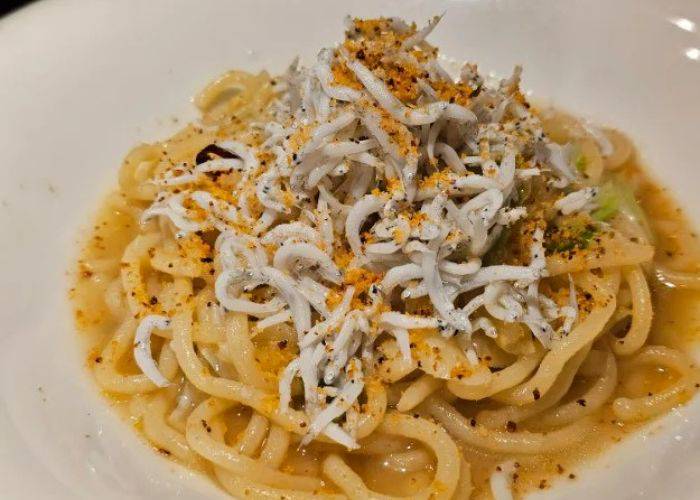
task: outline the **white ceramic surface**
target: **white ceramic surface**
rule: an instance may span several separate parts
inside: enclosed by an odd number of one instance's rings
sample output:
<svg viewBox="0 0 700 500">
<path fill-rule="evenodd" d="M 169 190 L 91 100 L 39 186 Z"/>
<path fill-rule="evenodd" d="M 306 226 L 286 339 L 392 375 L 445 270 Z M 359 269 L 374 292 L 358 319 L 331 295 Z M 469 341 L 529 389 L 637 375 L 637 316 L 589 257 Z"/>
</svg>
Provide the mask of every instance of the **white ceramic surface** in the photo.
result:
<svg viewBox="0 0 700 500">
<path fill-rule="evenodd" d="M 525 85 L 539 98 L 547 98 L 574 111 L 620 127 L 636 139 L 648 161 L 694 216 L 700 213 L 697 160 L 700 74 L 700 40 L 694 22 L 700 23 L 700 4 L 696 1 L 608 0 L 552 0 L 358 1 L 94 0 L 47 0 L 0 20 L 0 421 L 0 499 L 61 499 L 222 498 L 217 489 L 150 452 L 104 403 L 83 368 L 66 300 L 67 270 L 76 253 L 75 242 L 103 194 L 115 184 L 118 162 L 134 143 L 162 137 L 176 128 L 170 117 L 194 117 L 189 98 L 209 80 L 231 67 L 280 70 L 298 53 L 308 61 L 318 48 L 341 37 L 343 15 L 396 14 L 419 21 L 446 10 L 447 15 L 432 37 L 449 56 L 478 61 L 482 68 L 506 75 L 515 63 L 525 64 Z M 576 481 L 561 483 L 541 495 L 551 498 L 698 498 L 696 478 L 700 477 L 700 403 L 698 399 L 602 457 Z"/>
</svg>

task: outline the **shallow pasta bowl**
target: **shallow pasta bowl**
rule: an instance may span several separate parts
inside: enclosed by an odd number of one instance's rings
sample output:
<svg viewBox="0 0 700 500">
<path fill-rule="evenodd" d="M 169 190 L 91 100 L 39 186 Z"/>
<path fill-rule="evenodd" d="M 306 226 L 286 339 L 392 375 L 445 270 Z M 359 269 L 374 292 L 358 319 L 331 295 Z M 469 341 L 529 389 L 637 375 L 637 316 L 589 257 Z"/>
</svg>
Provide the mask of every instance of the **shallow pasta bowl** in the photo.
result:
<svg viewBox="0 0 700 500">
<path fill-rule="evenodd" d="M 689 1 L 639 2 L 513 1 L 383 2 L 381 9 L 373 2 L 269 1 L 214 1 L 88 2 L 57 0 L 40 2 L 0 21 L 0 110 L 0 149 L 3 153 L 0 188 L 1 267 L 0 344 L 0 497 L 5 498 L 214 498 L 225 497 L 214 485 L 154 455 L 101 399 L 84 368 L 66 298 L 69 283 L 66 272 L 77 253 L 76 241 L 85 222 L 114 180 L 121 157 L 134 143 L 165 137 L 195 115 L 187 99 L 212 78 L 230 68 L 281 70 L 297 53 L 308 60 L 318 48 L 336 40 L 344 14 L 367 15 L 385 14 L 420 20 L 446 10 L 448 14 L 433 38 L 446 54 L 479 62 L 482 68 L 504 75 L 517 63 L 525 65 L 525 84 L 539 100 L 548 100 L 580 114 L 624 130 L 635 139 L 652 170 L 674 192 L 692 217 L 700 212 L 700 202 L 694 194 L 700 178 L 696 165 L 698 101 L 695 95 L 700 78 L 700 42 L 695 23 L 700 21 L 700 7 Z M 694 479 L 700 471 L 699 401 L 693 401 L 592 462 L 574 482 L 559 482 L 542 494 L 550 498 L 651 497 L 694 498 Z"/>
</svg>

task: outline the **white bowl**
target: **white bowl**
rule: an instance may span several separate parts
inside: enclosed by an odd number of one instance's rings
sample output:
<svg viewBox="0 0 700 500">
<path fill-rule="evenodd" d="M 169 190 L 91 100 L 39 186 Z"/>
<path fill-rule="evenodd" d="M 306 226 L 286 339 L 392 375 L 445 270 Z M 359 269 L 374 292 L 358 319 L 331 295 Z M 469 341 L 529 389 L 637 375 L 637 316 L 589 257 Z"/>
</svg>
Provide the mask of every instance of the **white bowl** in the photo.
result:
<svg viewBox="0 0 700 500">
<path fill-rule="evenodd" d="M 341 38 L 343 15 L 397 15 L 421 21 L 436 13 L 448 12 L 432 39 L 450 56 L 479 62 L 482 68 L 506 75 L 517 62 L 525 65 L 524 84 L 534 95 L 628 132 L 637 142 L 647 162 L 680 199 L 692 217 L 700 212 L 697 190 L 700 173 L 697 164 L 700 68 L 700 40 L 693 21 L 700 22 L 700 4 L 691 0 L 666 2 L 630 0 L 446 1 L 381 1 L 328 2 L 324 1 L 127 0 L 101 1 L 53 0 L 38 3 L 0 20 L 0 283 L 0 499 L 149 498 L 223 498 L 219 489 L 151 452 L 102 400 L 84 369 L 84 356 L 79 352 L 66 297 L 67 271 L 75 257 L 79 228 L 86 228 L 100 198 L 114 185 L 121 158 L 133 144 L 163 137 L 180 127 L 171 118 L 189 119 L 195 115 L 188 99 L 210 80 L 229 68 L 281 70 L 297 53 L 309 61 L 317 49 Z M 551 498 L 697 498 L 695 479 L 700 474 L 700 400 L 695 400 L 604 455 L 579 475 L 579 479 L 538 494 Z"/>
</svg>

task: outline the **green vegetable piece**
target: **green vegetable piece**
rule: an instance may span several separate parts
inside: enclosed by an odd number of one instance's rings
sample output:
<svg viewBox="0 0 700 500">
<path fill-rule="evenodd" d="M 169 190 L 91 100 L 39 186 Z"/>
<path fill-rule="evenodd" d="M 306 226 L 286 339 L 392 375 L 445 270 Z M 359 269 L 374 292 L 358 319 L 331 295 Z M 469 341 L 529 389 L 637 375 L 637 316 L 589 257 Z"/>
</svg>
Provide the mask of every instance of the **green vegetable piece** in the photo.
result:
<svg viewBox="0 0 700 500">
<path fill-rule="evenodd" d="M 575 164 L 575 167 L 579 173 L 583 174 L 586 172 L 588 161 L 586 157 L 583 153 L 579 153 L 576 157 L 574 164 Z"/>
<path fill-rule="evenodd" d="M 592 218 L 598 221 L 607 221 L 616 215 L 619 209 L 621 195 L 620 190 L 611 180 L 601 187 L 596 198 L 598 208 L 591 213 Z"/>
</svg>

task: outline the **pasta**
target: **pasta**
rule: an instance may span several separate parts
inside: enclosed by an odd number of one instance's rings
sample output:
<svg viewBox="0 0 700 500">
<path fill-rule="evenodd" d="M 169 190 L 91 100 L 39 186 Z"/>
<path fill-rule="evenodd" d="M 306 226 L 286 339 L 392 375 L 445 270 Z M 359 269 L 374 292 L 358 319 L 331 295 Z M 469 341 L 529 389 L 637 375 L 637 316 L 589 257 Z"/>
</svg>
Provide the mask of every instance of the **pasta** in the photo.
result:
<svg viewBox="0 0 700 500">
<path fill-rule="evenodd" d="M 195 98 L 203 117 L 165 142 L 138 146 L 127 155 L 119 174 L 119 189 L 109 197 L 80 258 L 73 294 L 77 323 L 88 344 L 88 361 L 97 382 L 161 454 L 209 475 L 234 496 L 256 498 L 390 498 L 461 499 L 520 494 L 575 466 L 577 456 L 686 401 L 697 388 L 698 373 L 673 325 L 684 325 L 683 311 L 669 312 L 677 293 L 696 302 L 699 278 L 694 237 L 683 217 L 641 171 L 633 144 L 622 134 L 552 110 L 534 109 L 520 89 L 520 67 L 508 79 L 489 81 L 468 63 L 455 81 L 437 63 L 437 49 L 425 40 L 440 18 L 419 29 L 396 18 L 348 19 L 345 42 L 321 51 L 312 68 L 293 63 L 282 76 L 229 71 Z"/>
</svg>

